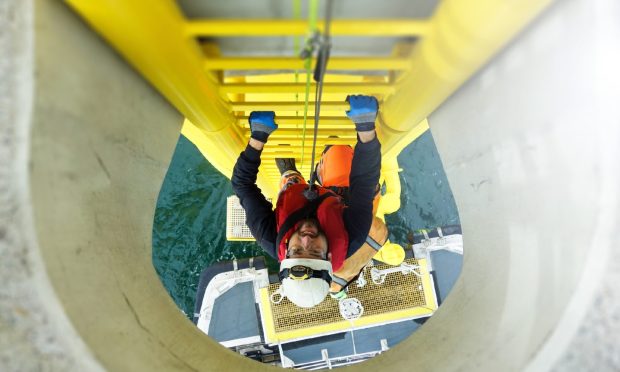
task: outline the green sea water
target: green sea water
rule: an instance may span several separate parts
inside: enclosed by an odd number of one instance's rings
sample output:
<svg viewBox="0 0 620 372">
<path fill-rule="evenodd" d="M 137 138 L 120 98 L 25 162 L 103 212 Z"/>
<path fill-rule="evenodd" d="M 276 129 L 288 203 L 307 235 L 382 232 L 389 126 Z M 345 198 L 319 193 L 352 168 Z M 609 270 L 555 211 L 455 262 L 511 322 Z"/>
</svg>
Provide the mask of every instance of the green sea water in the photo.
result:
<svg viewBox="0 0 620 372">
<path fill-rule="evenodd" d="M 226 240 L 226 198 L 233 194 L 229 179 L 220 174 L 202 155 L 194 145 L 184 137 L 180 136 L 158 198 L 154 219 L 153 234 L 153 264 L 164 285 L 179 308 L 191 319 L 199 277 L 202 270 L 215 262 L 263 255 L 261 248 L 255 242 L 230 242 Z M 402 187 L 400 211 L 386 217 L 391 240 L 404 246 L 408 243 L 407 236 L 412 231 L 440 226 L 459 224 L 458 212 L 430 131 L 427 131 L 407 147 L 397 158 L 402 169 L 400 176 Z M 271 270 L 277 269 L 277 262 L 268 258 L 268 265 Z"/>
</svg>

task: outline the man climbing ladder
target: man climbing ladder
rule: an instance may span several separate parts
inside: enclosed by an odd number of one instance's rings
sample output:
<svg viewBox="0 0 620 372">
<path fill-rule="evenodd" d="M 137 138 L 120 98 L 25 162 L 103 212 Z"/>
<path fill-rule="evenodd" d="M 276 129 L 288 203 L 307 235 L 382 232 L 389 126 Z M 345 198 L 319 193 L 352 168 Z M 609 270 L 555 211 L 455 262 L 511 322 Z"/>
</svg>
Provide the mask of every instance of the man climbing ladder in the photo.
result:
<svg viewBox="0 0 620 372">
<path fill-rule="evenodd" d="M 246 213 L 246 222 L 252 233 L 265 252 L 280 261 L 281 294 L 297 305 L 304 307 L 312 307 L 323 301 L 331 287 L 334 296 L 348 284 L 387 238 L 387 232 L 383 225 L 383 230 L 378 232 L 379 238 L 367 240 L 373 221 L 373 204 L 379 180 L 381 162 L 380 145 L 375 132 L 375 122 L 378 110 L 378 101 L 372 96 L 348 96 L 350 110 L 345 113 L 354 122 L 358 139 L 351 161 L 348 189 L 348 201 L 345 206 L 342 197 L 323 186 L 308 185 L 295 167 L 294 160 L 283 161 L 279 165 L 284 182 L 274 211 L 271 203 L 267 201 L 256 184 L 261 152 L 271 133 L 277 129 L 274 112 L 252 112 L 249 118 L 251 131 L 251 137 L 245 151 L 241 153 L 233 170 L 232 187 Z M 372 253 L 359 254 L 363 247 L 369 246 Z M 316 196 L 310 197 L 308 191 L 312 186 Z M 344 270 L 344 275 L 337 275 Z"/>
</svg>

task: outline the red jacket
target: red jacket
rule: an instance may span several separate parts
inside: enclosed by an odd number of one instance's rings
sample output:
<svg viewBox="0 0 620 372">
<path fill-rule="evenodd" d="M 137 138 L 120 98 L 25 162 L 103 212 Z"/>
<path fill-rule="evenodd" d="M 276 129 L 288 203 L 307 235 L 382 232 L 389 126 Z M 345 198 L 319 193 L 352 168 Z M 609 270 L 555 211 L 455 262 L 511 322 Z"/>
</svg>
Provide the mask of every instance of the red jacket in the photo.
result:
<svg viewBox="0 0 620 372">
<path fill-rule="evenodd" d="M 303 194 L 303 192 L 308 186 L 304 184 L 295 184 L 288 187 L 285 191 L 281 193 L 278 199 L 275 211 L 278 236 L 283 238 L 279 239 L 278 254 L 278 258 L 280 262 L 286 258 L 288 240 L 295 230 L 301 220 L 308 217 L 317 217 L 320 227 L 325 234 L 328 242 L 328 252 L 331 253 L 331 261 L 333 271 L 337 271 L 343 264 L 346 258 L 349 244 L 349 237 L 343 219 L 343 211 L 345 206 L 340 197 L 329 190 L 321 187 L 317 187 L 319 194 L 319 204 L 315 214 L 309 216 L 305 215 L 299 219 L 291 215 L 302 208 L 307 207 L 311 204 Z M 288 218 L 294 218 L 286 224 L 292 226 L 284 232 L 280 230 Z"/>
</svg>

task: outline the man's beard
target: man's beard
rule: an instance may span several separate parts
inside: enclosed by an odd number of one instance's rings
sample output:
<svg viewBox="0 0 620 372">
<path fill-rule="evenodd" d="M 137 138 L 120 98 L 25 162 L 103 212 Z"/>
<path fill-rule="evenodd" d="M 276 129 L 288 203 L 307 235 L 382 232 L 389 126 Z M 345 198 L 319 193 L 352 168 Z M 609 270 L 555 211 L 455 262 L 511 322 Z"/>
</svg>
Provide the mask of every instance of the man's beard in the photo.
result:
<svg viewBox="0 0 620 372">
<path fill-rule="evenodd" d="M 321 235 L 325 236 L 324 232 L 321 228 L 319 222 L 316 218 L 308 218 L 299 222 L 295 233 L 297 233 L 301 236 L 309 235 L 313 237 L 321 236 Z M 308 231 L 301 232 L 302 230 L 310 230 Z"/>
</svg>

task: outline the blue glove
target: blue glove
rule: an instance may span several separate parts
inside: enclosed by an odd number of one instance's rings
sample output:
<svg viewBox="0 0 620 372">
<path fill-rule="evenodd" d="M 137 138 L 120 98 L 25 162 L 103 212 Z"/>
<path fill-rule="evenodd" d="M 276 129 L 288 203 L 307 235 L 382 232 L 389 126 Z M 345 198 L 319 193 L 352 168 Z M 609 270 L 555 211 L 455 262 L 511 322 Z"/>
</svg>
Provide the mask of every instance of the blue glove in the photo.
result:
<svg viewBox="0 0 620 372">
<path fill-rule="evenodd" d="M 345 113 L 355 124 L 357 131 L 370 131 L 375 129 L 375 122 L 378 111 L 378 102 L 376 98 L 372 96 L 356 95 L 351 95 L 346 97 L 346 102 L 350 103 L 350 110 Z"/>
<path fill-rule="evenodd" d="M 274 122 L 275 116 L 275 112 L 271 111 L 252 111 L 249 117 L 249 121 L 251 133 L 251 137 L 266 144 L 268 138 L 270 134 L 278 128 L 278 125 Z"/>
</svg>

